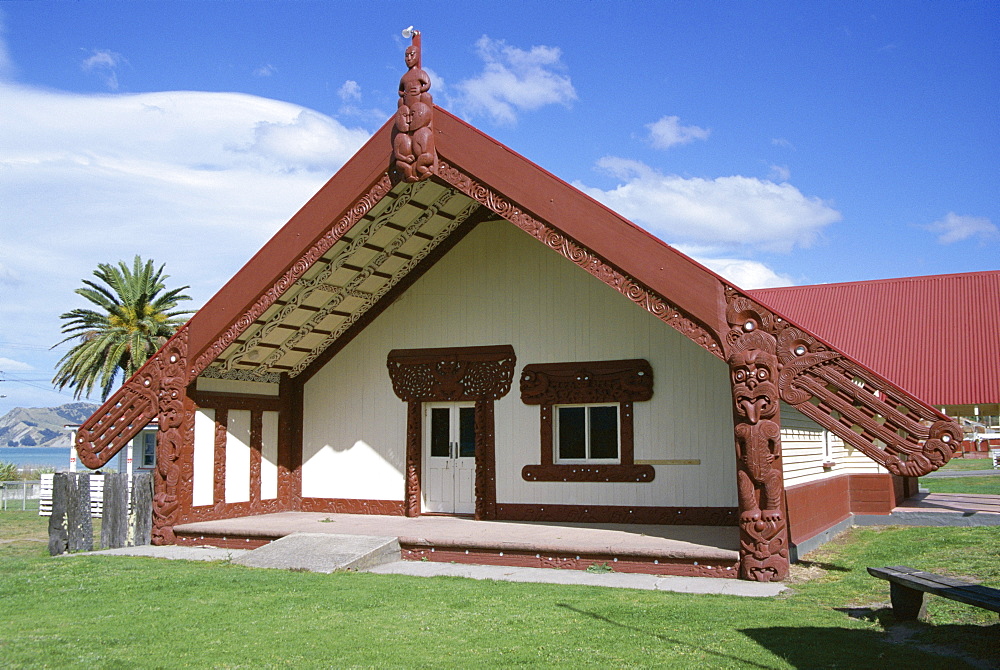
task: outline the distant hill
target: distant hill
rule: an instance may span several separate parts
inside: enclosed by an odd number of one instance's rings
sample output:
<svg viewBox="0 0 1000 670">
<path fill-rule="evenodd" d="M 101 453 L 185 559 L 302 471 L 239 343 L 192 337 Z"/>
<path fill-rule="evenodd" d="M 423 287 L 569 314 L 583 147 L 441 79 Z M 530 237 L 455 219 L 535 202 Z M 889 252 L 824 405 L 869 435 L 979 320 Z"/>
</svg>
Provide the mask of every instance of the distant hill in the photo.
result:
<svg viewBox="0 0 1000 670">
<path fill-rule="evenodd" d="M 34 408 L 14 408 L 0 419 L 0 447 L 70 447 L 70 434 L 62 427 L 68 424 L 80 424 L 90 416 L 99 406 L 91 403 L 77 402 L 54 407 Z"/>
</svg>

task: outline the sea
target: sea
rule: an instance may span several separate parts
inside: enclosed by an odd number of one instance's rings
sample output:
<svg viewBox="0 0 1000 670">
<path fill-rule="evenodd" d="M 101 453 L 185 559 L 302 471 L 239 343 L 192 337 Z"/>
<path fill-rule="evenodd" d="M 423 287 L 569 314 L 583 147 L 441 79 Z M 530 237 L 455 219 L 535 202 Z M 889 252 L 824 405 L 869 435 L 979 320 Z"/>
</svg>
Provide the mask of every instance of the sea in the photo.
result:
<svg viewBox="0 0 1000 670">
<path fill-rule="evenodd" d="M 57 471 L 69 471 L 69 461 L 70 447 L 0 447 L 0 462 L 15 463 L 19 469 L 32 468 L 53 468 Z"/>
</svg>

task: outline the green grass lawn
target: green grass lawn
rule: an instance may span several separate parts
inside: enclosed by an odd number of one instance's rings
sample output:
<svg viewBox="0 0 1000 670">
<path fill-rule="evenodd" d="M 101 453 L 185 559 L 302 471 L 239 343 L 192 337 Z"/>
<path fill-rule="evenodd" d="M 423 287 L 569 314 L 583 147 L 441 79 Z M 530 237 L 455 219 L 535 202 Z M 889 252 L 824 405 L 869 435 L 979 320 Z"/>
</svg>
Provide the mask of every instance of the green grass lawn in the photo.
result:
<svg viewBox="0 0 1000 670">
<path fill-rule="evenodd" d="M 946 471 L 959 470 L 989 470 L 993 469 L 993 463 L 991 458 L 962 458 L 953 458 L 941 469 Z"/>
<path fill-rule="evenodd" d="M 1000 495 L 1000 475 L 988 475 L 986 476 L 975 476 L 946 478 L 942 477 L 936 478 L 920 478 L 920 486 L 934 493 L 966 493 Z"/>
<path fill-rule="evenodd" d="M 1000 528 L 857 528 L 793 566 L 793 594 L 765 599 L 600 588 L 347 573 L 328 575 L 288 571 L 251 569 L 230 564 L 115 557 L 47 557 L 44 544 L 25 540 L 45 537 L 45 521 L 26 513 L 3 513 L 0 524 L 0 666 L 65 668 L 200 667 L 476 667 L 869 668 L 899 667 L 936 668 L 995 667 L 1000 661 L 1000 628 L 996 614 L 939 598 L 930 598 L 928 621 L 897 625 L 888 609 L 888 583 L 867 576 L 864 566 L 901 564 L 975 579 L 1000 587 Z"/>
</svg>

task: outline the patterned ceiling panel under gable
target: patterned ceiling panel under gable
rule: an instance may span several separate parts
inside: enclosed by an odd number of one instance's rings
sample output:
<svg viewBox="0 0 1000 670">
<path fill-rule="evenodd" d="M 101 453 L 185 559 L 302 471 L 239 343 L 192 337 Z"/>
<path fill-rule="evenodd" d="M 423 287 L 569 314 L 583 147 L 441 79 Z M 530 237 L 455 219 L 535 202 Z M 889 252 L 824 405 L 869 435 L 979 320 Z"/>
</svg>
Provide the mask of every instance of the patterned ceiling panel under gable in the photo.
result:
<svg viewBox="0 0 1000 670">
<path fill-rule="evenodd" d="M 397 284 L 479 207 L 478 203 L 446 186 L 430 181 L 397 185 L 365 216 L 304 273 L 202 373 L 206 377 L 275 381 L 281 372 L 296 377 L 329 346 Z"/>
</svg>

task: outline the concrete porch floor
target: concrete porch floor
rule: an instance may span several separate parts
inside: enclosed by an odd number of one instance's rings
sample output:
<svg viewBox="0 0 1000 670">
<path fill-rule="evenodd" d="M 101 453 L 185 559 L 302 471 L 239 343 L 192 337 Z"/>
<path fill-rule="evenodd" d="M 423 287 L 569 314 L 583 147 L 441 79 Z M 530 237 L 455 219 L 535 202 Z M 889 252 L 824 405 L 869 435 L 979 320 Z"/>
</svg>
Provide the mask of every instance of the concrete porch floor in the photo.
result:
<svg viewBox="0 0 1000 670">
<path fill-rule="evenodd" d="M 594 563 L 608 563 L 617 572 L 639 572 L 653 574 L 736 578 L 738 562 L 738 529 L 734 527 L 484 521 L 448 516 L 411 517 L 305 512 L 286 512 L 178 525 L 174 529 L 180 544 L 194 545 L 205 544 L 230 548 L 252 548 L 295 532 L 399 537 L 404 559 L 526 567 L 551 567 L 583 569 Z"/>
</svg>

